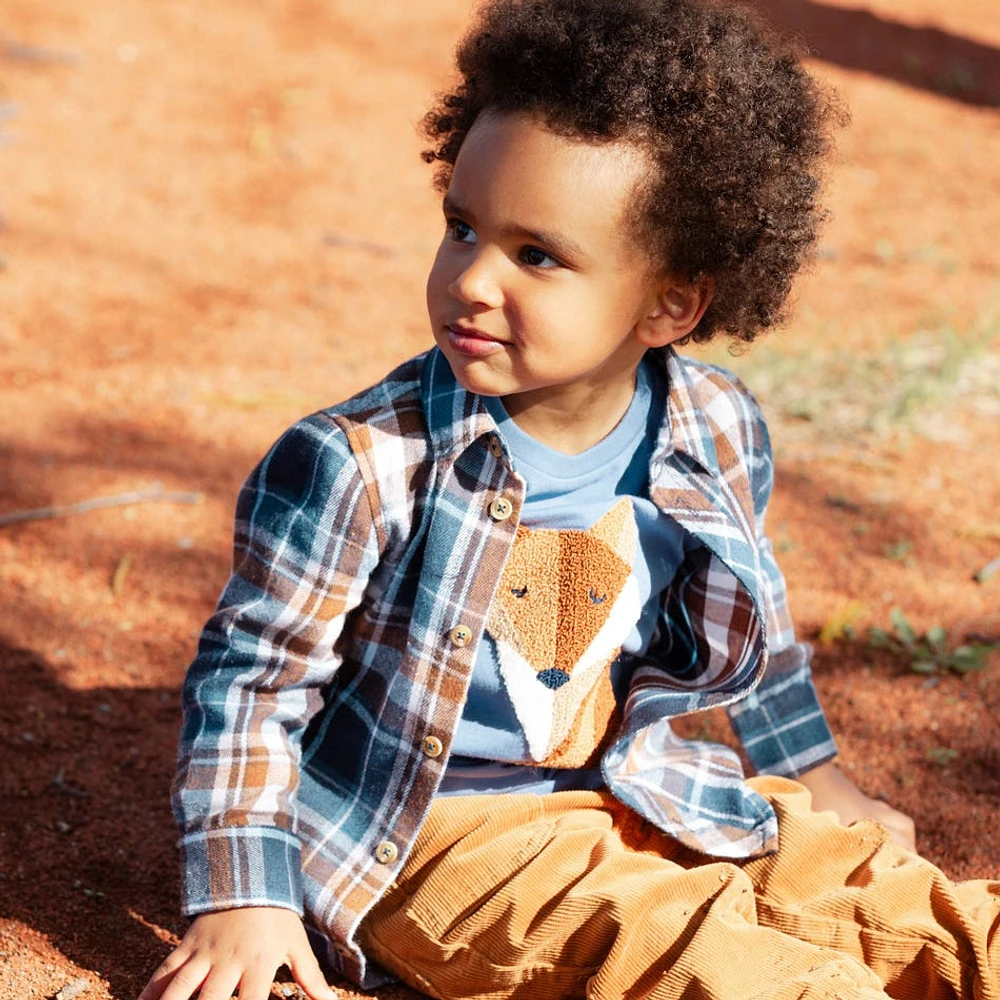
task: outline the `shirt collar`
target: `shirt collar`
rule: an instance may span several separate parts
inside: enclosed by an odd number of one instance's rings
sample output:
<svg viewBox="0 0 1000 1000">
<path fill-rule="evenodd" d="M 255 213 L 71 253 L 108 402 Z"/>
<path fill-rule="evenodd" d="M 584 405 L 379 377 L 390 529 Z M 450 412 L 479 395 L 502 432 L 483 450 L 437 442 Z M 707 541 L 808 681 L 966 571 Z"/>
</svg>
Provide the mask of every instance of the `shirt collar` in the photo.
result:
<svg viewBox="0 0 1000 1000">
<path fill-rule="evenodd" d="M 428 429 L 435 452 L 442 456 L 453 455 L 464 450 L 484 435 L 496 431 L 496 426 L 481 397 L 464 389 L 457 381 L 447 360 L 439 348 L 435 347 L 425 354 L 421 382 L 421 388 Z"/>
<path fill-rule="evenodd" d="M 669 346 L 651 351 L 653 356 L 660 364 L 667 380 L 668 392 L 665 419 L 654 450 L 654 459 L 664 460 L 675 452 L 683 453 L 693 459 L 706 471 L 715 476 L 720 474 L 718 456 L 708 415 L 711 398 L 709 388 L 703 377 L 699 378 L 689 361 Z"/>
<path fill-rule="evenodd" d="M 665 417 L 654 451 L 654 457 L 663 460 L 676 451 L 686 454 L 714 476 L 719 474 L 718 458 L 706 411 L 709 401 L 704 380 L 695 378 L 689 364 L 669 346 L 651 352 L 667 380 L 668 393 Z M 464 389 L 457 381 L 443 353 L 436 347 L 425 354 L 422 378 L 422 393 L 429 431 L 435 450 L 442 455 L 459 453 L 485 434 L 496 432 L 496 426 L 481 397 Z"/>
</svg>

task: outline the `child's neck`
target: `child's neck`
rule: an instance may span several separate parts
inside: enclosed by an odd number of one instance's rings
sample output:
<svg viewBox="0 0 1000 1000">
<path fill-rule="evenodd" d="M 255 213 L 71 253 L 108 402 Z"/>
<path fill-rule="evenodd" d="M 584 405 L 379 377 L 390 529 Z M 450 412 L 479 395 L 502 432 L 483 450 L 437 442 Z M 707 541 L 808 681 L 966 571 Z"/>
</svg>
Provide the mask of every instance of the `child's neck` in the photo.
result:
<svg viewBox="0 0 1000 1000">
<path fill-rule="evenodd" d="M 522 431 L 543 445 L 568 455 L 580 454 L 597 444 L 613 431 L 629 408 L 635 389 L 634 373 L 631 379 L 611 391 L 606 385 L 582 396 L 578 391 L 566 394 L 548 388 L 544 394 L 518 393 L 501 398 L 507 413 Z"/>
</svg>

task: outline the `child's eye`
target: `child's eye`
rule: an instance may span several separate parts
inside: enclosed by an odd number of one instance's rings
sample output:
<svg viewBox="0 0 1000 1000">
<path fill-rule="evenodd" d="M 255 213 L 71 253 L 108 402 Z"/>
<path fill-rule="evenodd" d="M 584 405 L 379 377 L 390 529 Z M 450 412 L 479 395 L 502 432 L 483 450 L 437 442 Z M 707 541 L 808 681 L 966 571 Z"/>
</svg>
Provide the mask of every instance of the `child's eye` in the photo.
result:
<svg viewBox="0 0 1000 1000">
<path fill-rule="evenodd" d="M 456 242 L 472 244 L 476 242 L 476 234 L 470 225 L 458 219 L 448 219 L 446 222 L 446 230 L 449 237 Z"/>
<path fill-rule="evenodd" d="M 522 263 L 534 268 L 551 268 L 561 266 L 560 262 L 556 260 L 553 256 L 537 247 L 533 246 L 525 246 L 519 250 L 518 255 L 519 259 Z"/>
</svg>

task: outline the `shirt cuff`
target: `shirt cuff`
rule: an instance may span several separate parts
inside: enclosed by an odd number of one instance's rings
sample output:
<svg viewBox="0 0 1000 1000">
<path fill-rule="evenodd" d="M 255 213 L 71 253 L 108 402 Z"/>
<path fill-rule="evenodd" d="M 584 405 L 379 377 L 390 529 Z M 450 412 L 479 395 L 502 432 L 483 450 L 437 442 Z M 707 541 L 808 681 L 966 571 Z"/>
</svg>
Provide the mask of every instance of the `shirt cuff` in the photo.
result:
<svg viewBox="0 0 1000 1000">
<path fill-rule="evenodd" d="M 837 756 L 837 746 L 818 698 L 807 663 L 770 683 L 764 683 L 744 699 L 730 706 L 727 710 L 731 723 L 756 774 L 772 774 L 793 778 Z"/>
<path fill-rule="evenodd" d="M 211 911 L 250 906 L 277 906 L 303 914 L 301 867 L 301 846 L 297 837 L 281 829 L 270 827 L 232 827 L 190 833 L 179 841 L 182 873 L 182 912 L 189 916 Z"/>
</svg>

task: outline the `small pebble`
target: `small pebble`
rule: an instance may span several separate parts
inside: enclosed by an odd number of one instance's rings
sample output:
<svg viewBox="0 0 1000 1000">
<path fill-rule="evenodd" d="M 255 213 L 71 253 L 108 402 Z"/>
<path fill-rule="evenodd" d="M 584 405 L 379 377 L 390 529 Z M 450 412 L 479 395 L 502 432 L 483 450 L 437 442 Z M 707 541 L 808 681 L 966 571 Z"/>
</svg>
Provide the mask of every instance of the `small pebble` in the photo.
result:
<svg viewBox="0 0 1000 1000">
<path fill-rule="evenodd" d="M 91 984 L 89 980 L 83 977 L 79 977 L 60 989 L 54 996 L 54 1000 L 73 1000 L 88 990 Z"/>
</svg>

